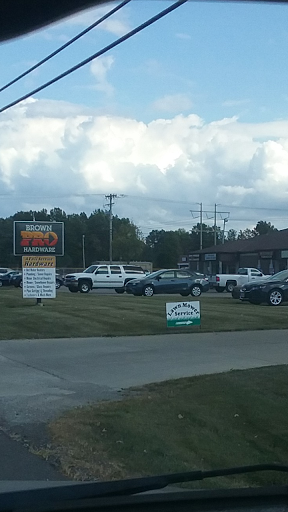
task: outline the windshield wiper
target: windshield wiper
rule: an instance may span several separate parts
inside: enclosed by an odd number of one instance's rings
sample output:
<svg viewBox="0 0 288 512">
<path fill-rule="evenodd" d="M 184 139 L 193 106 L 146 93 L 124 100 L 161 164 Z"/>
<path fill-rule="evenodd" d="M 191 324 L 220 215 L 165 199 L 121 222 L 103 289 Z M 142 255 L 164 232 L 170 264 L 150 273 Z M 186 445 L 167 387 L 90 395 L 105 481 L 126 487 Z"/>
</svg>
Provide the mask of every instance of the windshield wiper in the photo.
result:
<svg viewBox="0 0 288 512">
<path fill-rule="evenodd" d="M 261 464 L 255 465 L 235 467 L 204 471 L 195 471 L 161 475 L 130 479 L 105 482 L 96 482 L 65 484 L 61 486 L 45 488 L 4 492 L 0 492 L 0 512 L 18 508 L 22 509 L 30 505 L 44 505 L 58 502 L 90 499 L 94 498 L 133 495 L 149 491 L 162 489 L 172 484 L 196 481 L 200 481 L 209 478 L 241 474 L 264 471 L 271 471 L 288 472 L 288 466 L 279 464 Z"/>
</svg>

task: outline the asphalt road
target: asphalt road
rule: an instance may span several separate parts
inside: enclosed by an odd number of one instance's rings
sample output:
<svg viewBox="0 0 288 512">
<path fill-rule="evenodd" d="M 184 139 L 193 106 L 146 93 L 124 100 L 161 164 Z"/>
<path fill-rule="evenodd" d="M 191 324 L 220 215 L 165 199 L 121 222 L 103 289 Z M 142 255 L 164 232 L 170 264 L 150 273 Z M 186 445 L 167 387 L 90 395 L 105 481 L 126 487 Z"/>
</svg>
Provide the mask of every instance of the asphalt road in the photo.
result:
<svg viewBox="0 0 288 512">
<path fill-rule="evenodd" d="M 56 471 L 53 467 L 44 460 L 28 451 L 26 446 L 17 441 L 12 439 L 4 433 L 0 431 L 0 454 L 1 458 L 0 471 L 0 492 L 3 488 L 8 491 L 7 486 L 3 487 L 3 481 L 9 480 L 14 481 L 49 481 L 66 480 L 63 475 Z"/>
<path fill-rule="evenodd" d="M 283 330 L 267 331 L 214 333 L 176 334 L 153 336 L 102 338 L 0 341 L 0 422 L 12 426 L 45 422 L 66 409 L 92 401 L 120 398 L 122 389 L 147 383 L 182 377 L 269 365 L 288 364 L 288 354 L 287 331 Z"/>
<path fill-rule="evenodd" d="M 101 338 L 0 341 L 0 455 L 1 459 L 0 480 L 56 481 L 65 478 L 47 462 L 29 452 L 22 439 L 39 447 L 44 446 L 47 439 L 46 422 L 66 410 L 76 406 L 102 400 L 120 399 L 127 393 L 126 388 L 167 379 L 270 365 L 288 364 L 288 346 L 287 342 L 288 330 L 250 332 L 177 334 L 156 336 Z M 4 432 L 12 433 L 12 439 Z"/>
</svg>

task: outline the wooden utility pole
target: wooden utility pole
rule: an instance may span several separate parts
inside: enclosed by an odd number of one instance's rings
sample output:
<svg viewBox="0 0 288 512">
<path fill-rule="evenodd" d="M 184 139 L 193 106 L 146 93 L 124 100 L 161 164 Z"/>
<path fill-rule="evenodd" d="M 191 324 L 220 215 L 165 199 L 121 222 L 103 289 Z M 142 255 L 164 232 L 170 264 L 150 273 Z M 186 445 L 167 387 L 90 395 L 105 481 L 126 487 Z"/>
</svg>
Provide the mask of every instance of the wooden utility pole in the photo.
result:
<svg viewBox="0 0 288 512">
<path fill-rule="evenodd" d="M 112 208 L 114 204 L 112 200 L 118 197 L 117 194 L 110 194 L 105 196 L 105 198 L 110 202 L 108 203 L 109 209 L 109 263 L 112 264 L 113 258 L 113 251 L 112 247 L 113 239 L 113 213 Z"/>
</svg>

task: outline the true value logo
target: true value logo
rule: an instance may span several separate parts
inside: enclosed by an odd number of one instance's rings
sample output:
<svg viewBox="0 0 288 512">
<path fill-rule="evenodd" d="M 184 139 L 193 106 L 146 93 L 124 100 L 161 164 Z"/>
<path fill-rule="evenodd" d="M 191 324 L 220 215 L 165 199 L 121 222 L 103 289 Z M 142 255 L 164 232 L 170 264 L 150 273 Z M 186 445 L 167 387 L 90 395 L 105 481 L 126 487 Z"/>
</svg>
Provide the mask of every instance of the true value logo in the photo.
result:
<svg viewBox="0 0 288 512">
<path fill-rule="evenodd" d="M 167 327 L 199 325 L 201 320 L 200 315 L 200 301 L 190 301 L 188 302 L 166 303 L 166 311 Z"/>
</svg>

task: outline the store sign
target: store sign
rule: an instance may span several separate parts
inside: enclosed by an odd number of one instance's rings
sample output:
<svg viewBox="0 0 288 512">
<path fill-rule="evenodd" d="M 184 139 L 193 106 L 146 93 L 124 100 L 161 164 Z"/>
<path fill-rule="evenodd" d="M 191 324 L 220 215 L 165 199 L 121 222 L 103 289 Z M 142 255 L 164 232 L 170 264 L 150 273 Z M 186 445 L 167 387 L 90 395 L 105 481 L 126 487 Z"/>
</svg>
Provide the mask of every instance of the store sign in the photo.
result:
<svg viewBox="0 0 288 512">
<path fill-rule="evenodd" d="M 272 259 L 273 255 L 273 251 L 263 251 L 258 254 L 260 254 L 260 258 L 265 259 Z"/>
<path fill-rule="evenodd" d="M 189 261 L 199 261 L 200 257 L 200 255 L 198 254 L 190 254 L 189 257 Z"/>
<path fill-rule="evenodd" d="M 64 222 L 30 221 L 14 221 L 14 234 L 13 238 L 14 254 L 15 256 L 49 254 L 57 256 L 64 256 Z"/>
<path fill-rule="evenodd" d="M 23 298 L 56 298 L 56 256 L 22 256 L 22 282 Z"/>
<path fill-rule="evenodd" d="M 205 254 L 204 257 L 205 261 L 216 261 L 216 253 L 213 253 L 209 254 Z"/>
</svg>

